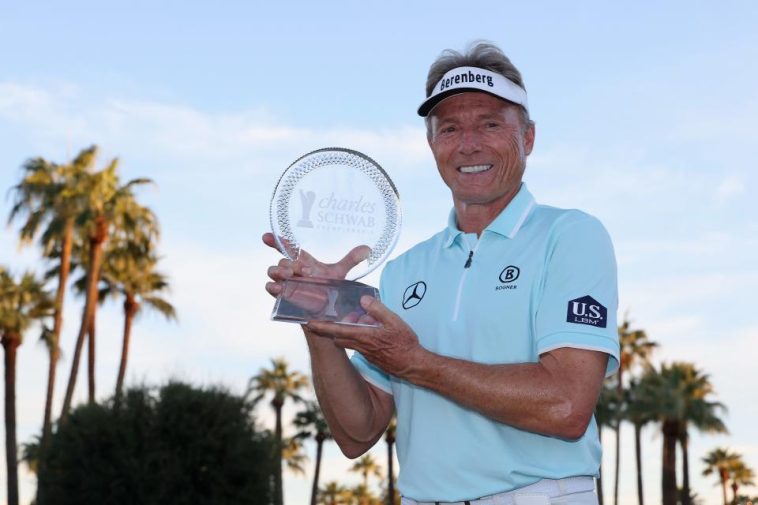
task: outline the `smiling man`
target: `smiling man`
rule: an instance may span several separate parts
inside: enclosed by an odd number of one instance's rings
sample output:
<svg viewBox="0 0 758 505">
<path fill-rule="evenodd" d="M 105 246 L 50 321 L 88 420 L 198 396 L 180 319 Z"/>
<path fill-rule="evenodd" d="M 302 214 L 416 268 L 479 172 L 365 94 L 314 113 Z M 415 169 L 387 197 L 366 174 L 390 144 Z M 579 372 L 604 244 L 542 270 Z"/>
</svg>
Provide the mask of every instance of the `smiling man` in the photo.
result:
<svg viewBox="0 0 758 505">
<path fill-rule="evenodd" d="M 586 213 L 538 204 L 521 180 L 535 140 L 535 124 L 530 120 L 526 92 L 519 72 L 497 46 L 480 42 L 463 54 L 448 50 L 430 67 L 425 100 L 417 112 L 426 120 L 428 141 L 440 175 L 451 191 L 453 206 L 445 229 L 388 263 L 381 276 L 381 300 L 362 299 L 364 309 L 381 327 L 369 329 L 314 321 L 303 327 L 310 350 L 316 392 L 337 444 L 347 456 L 357 457 L 372 447 L 384 432 L 394 412 L 397 416 L 397 447 L 400 466 L 399 488 L 405 505 L 453 503 L 487 505 L 597 504 L 594 483 L 601 462 L 597 428 L 592 414 L 604 378 L 618 367 L 616 266 L 611 242 L 601 223 Z M 281 291 L 281 281 L 294 276 L 338 277 L 361 258 L 349 256 L 339 264 L 325 265 L 310 260 L 284 261 L 269 269 L 268 291 L 274 296 Z M 263 241 L 273 247 L 273 237 L 267 233 Z M 344 349 L 357 351 L 350 360 Z"/>
</svg>

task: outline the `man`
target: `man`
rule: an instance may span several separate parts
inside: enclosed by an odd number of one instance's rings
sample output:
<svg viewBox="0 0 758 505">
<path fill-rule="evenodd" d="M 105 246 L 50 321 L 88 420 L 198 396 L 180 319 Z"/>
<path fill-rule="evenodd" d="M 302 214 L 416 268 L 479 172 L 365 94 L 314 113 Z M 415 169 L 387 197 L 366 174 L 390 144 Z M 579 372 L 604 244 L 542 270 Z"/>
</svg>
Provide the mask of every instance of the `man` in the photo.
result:
<svg viewBox="0 0 758 505">
<path fill-rule="evenodd" d="M 593 489 L 601 458 L 597 430 L 592 414 L 604 377 L 618 367 L 616 265 L 610 240 L 600 222 L 585 213 L 537 205 L 521 179 L 535 139 L 535 125 L 529 118 L 526 94 L 519 72 L 496 46 L 478 43 L 465 54 L 447 51 L 430 67 L 426 99 L 417 112 L 426 118 L 428 141 L 442 179 L 452 192 L 453 206 L 447 228 L 388 263 L 382 274 L 381 301 L 365 297 L 360 303 L 381 328 L 362 328 L 315 321 L 303 326 L 312 360 L 314 386 L 335 439 L 346 456 L 358 457 L 381 437 L 395 409 L 397 414 L 397 447 L 400 464 L 399 488 L 405 504 L 430 503 L 501 504 L 598 503 Z M 268 292 L 279 294 L 282 280 L 294 276 L 339 277 L 363 258 L 357 250 L 336 265 L 326 265 L 307 259 L 291 262 L 285 259 L 269 270 Z M 273 247 L 273 236 L 266 234 L 263 241 Z M 351 362 L 344 349 L 355 349 Z"/>
</svg>

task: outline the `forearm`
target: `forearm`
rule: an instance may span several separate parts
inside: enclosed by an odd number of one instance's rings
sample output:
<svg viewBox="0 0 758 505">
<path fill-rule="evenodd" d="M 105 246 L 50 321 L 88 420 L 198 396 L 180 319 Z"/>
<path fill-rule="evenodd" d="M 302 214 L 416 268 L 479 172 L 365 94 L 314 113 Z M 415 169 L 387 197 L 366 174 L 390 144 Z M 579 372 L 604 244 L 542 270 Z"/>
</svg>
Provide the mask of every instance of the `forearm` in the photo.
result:
<svg viewBox="0 0 758 505">
<path fill-rule="evenodd" d="M 330 338 L 318 336 L 304 329 L 309 348 L 311 359 L 313 384 L 323 413 L 329 425 L 333 437 L 345 455 L 349 457 L 357 457 L 373 446 L 385 429 L 393 412 L 387 412 L 386 399 L 379 398 L 377 391 L 369 385 L 357 371 L 350 361 L 344 349 L 335 345 Z"/>
<path fill-rule="evenodd" d="M 602 369 L 598 380 L 580 380 L 582 375 L 567 373 L 573 370 L 600 369 L 608 359 L 588 351 L 570 350 L 570 366 L 557 366 L 556 359 L 551 353 L 544 356 L 536 363 L 489 365 L 445 357 L 426 351 L 414 367 L 408 370 L 403 378 L 419 386 L 427 388 L 499 422 L 532 432 L 569 439 L 579 438 L 585 431 L 592 414 L 602 378 Z"/>
</svg>

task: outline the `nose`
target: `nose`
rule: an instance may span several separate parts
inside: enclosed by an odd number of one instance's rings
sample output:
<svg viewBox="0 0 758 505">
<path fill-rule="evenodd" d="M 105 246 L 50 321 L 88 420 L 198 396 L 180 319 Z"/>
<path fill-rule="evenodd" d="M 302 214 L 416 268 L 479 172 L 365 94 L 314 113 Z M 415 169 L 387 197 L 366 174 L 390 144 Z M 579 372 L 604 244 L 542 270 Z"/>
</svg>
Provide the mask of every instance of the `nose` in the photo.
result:
<svg viewBox="0 0 758 505">
<path fill-rule="evenodd" d="M 480 148 L 480 136 L 476 129 L 470 128 L 462 130 L 460 134 L 459 147 L 459 152 L 462 154 L 470 154 L 478 152 Z"/>
</svg>

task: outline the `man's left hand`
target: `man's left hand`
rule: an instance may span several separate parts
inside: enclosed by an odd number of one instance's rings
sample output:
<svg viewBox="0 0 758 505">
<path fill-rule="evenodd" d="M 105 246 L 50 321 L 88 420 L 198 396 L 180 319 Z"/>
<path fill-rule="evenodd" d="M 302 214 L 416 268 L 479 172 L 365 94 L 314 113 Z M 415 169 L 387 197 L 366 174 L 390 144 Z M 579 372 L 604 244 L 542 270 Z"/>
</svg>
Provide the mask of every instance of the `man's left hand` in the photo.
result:
<svg viewBox="0 0 758 505">
<path fill-rule="evenodd" d="M 306 325 L 306 329 L 320 336 L 332 338 L 336 345 L 359 352 L 370 362 L 380 368 L 385 372 L 396 377 L 403 377 L 420 358 L 422 353 L 427 353 L 420 344 L 417 336 L 409 326 L 396 314 L 391 311 L 378 300 L 369 296 L 363 296 L 360 304 L 370 317 L 382 326 L 376 327 L 367 327 L 346 325 L 317 321 L 311 321 Z"/>
</svg>

